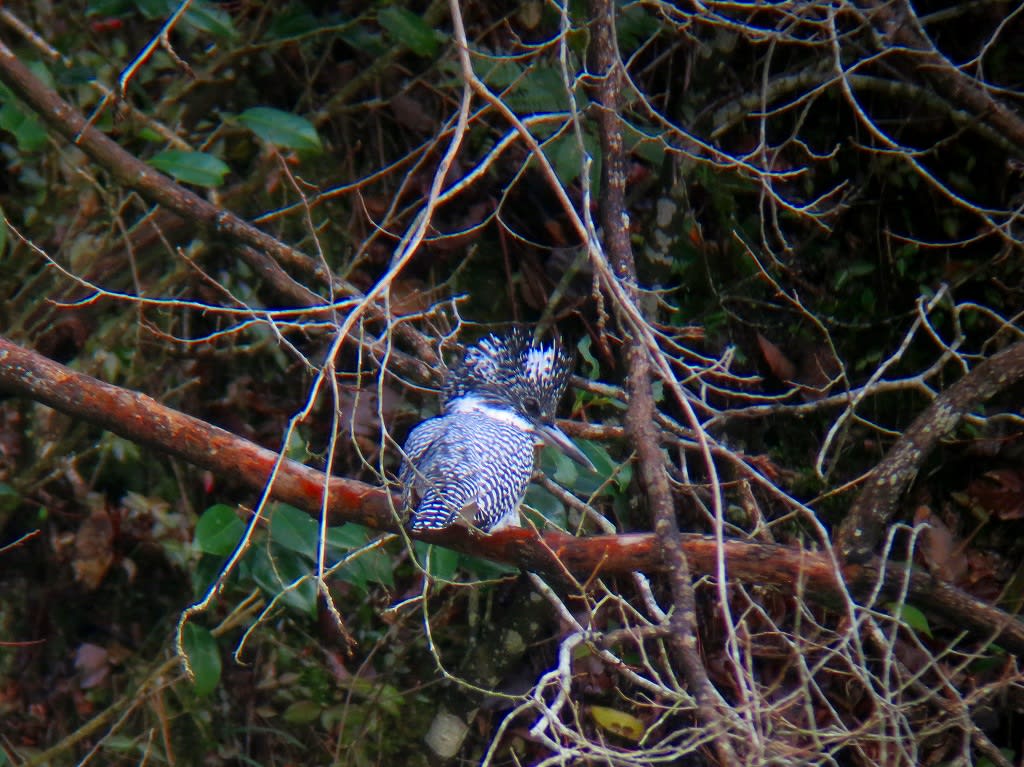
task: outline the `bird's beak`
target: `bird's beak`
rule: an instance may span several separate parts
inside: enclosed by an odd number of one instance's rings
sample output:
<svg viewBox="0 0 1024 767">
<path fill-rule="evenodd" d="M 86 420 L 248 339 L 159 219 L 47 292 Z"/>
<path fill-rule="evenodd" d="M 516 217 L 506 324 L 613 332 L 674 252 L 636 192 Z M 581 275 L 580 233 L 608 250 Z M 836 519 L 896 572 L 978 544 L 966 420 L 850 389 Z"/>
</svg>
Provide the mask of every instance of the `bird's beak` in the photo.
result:
<svg viewBox="0 0 1024 767">
<path fill-rule="evenodd" d="M 539 429 L 539 434 L 546 443 L 559 450 L 582 466 L 593 472 L 597 472 L 596 468 L 590 460 L 575 444 L 568 436 L 554 425 L 540 424 Z"/>
</svg>

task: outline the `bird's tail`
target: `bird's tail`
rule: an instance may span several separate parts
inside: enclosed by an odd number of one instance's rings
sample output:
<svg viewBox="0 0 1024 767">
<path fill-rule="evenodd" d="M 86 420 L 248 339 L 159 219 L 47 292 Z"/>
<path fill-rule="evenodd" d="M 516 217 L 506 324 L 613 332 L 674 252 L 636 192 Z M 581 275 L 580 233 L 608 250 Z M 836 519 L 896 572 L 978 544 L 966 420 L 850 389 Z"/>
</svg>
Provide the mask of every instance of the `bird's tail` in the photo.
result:
<svg viewBox="0 0 1024 767">
<path fill-rule="evenodd" d="M 470 520 L 475 516 L 475 503 L 467 503 L 468 499 L 453 498 L 451 492 L 442 493 L 431 490 L 424 495 L 411 516 L 408 525 L 409 530 L 414 532 L 444 529 L 454 524 L 461 515 Z"/>
</svg>

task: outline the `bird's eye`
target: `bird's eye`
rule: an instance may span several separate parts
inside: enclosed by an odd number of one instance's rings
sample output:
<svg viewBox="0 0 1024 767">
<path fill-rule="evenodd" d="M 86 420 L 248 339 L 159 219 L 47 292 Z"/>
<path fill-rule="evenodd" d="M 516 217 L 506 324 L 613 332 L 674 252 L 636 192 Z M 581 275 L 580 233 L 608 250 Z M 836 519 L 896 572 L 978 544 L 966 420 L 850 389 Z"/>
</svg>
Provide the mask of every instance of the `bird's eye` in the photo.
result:
<svg viewBox="0 0 1024 767">
<path fill-rule="evenodd" d="M 525 409 L 528 415 L 532 417 L 539 417 L 541 414 L 541 407 L 539 401 L 533 397 L 529 397 L 525 399 L 524 404 Z"/>
</svg>

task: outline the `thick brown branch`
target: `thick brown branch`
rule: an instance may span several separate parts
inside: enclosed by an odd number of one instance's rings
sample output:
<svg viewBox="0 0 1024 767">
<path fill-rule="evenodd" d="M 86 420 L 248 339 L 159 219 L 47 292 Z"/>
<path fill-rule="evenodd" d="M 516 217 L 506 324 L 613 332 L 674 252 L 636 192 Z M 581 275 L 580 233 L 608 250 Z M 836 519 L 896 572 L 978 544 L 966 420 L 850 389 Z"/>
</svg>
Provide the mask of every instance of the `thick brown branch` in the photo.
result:
<svg viewBox="0 0 1024 767">
<path fill-rule="evenodd" d="M 72 142 L 121 183 L 215 236 L 224 237 L 240 245 L 239 252 L 250 267 L 277 290 L 282 297 L 300 307 L 315 307 L 326 303 L 323 299 L 293 278 L 286 268 L 322 284 L 331 284 L 336 295 L 362 300 L 363 294 L 352 285 L 331 275 L 324 264 L 292 248 L 235 215 L 213 204 L 173 181 L 122 148 L 112 139 L 91 125 L 86 118 L 34 75 L 7 46 L 0 42 L 0 81 L 35 111 L 54 132 Z M 395 326 L 395 331 L 423 361 L 403 356 L 400 361 L 403 368 L 425 381 L 431 380 L 430 365 L 437 361 L 431 344 L 407 322 Z M 379 306 L 371 306 L 369 315 L 379 320 L 389 319 Z"/>
<path fill-rule="evenodd" d="M 628 408 L 625 423 L 627 433 L 635 446 L 641 479 L 650 507 L 658 549 L 667 575 L 674 608 L 669 615 L 669 644 L 697 701 L 699 721 L 710 728 L 725 716 L 724 702 L 712 684 L 700 653 L 697 632 L 696 602 L 689 563 L 680 538 L 675 508 L 661 449 L 652 389 L 651 366 L 644 343 L 635 336 L 628 352 Z M 626 199 L 626 161 L 620 113 L 625 77 L 615 44 L 615 4 L 608 0 L 594 0 L 593 61 L 595 72 L 599 78 L 597 90 L 600 102 L 598 117 L 602 147 L 601 221 L 605 235 L 605 245 L 617 278 L 634 289 L 630 291 L 636 298 L 637 273 L 630 243 Z M 737 761 L 732 745 L 727 738 L 717 738 L 714 745 L 721 764 L 731 764 Z"/>
<path fill-rule="evenodd" d="M 148 446 L 259 490 L 264 487 L 278 456 L 242 438 L 160 404 L 148 396 L 128 391 L 72 370 L 0 337 L 0 390 L 24 396 Z M 582 582 L 593 576 L 662 571 L 663 555 L 653 535 L 643 534 L 579 537 L 554 532 L 539 536 L 527 529 L 514 529 L 484 536 L 457 526 L 429 537 L 432 543 L 559 578 L 567 570 Z M 724 554 L 730 576 L 746 582 L 797 590 L 824 606 L 840 606 L 844 589 L 826 555 L 783 546 L 726 541 Z M 997 634 L 999 643 L 1012 652 L 1024 653 L 1024 626 L 1006 613 L 951 586 L 940 584 L 924 573 L 915 573 L 910 581 L 909 600 L 943 622 L 958 628 L 968 628 L 986 640 Z M 351 479 L 330 478 L 328 510 L 331 524 L 355 522 L 380 530 L 398 530 L 386 491 Z M 290 461 L 283 461 L 270 494 L 316 516 L 320 512 L 325 476 L 320 472 Z M 682 534 L 679 541 L 695 573 L 716 572 L 717 544 L 709 537 Z M 878 562 L 846 566 L 840 575 L 849 586 L 870 590 L 879 579 Z M 880 594 L 887 599 L 899 596 L 903 571 L 890 563 Z"/>
<path fill-rule="evenodd" d="M 0 41 L 0 80 L 40 116 L 50 128 L 80 148 L 94 161 L 113 175 L 118 181 L 142 194 L 145 198 L 164 206 L 186 219 L 209 231 L 226 235 L 248 246 L 242 252 L 256 271 L 273 282 L 277 288 L 300 306 L 311 306 L 321 302 L 319 297 L 284 275 L 279 263 L 289 264 L 325 283 L 330 279 L 323 266 L 228 212 L 221 209 L 181 186 L 123 149 L 114 141 L 89 123 L 86 118 L 41 81 Z M 272 261 L 262 254 L 270 254 L 277 262 Z"/>
<path fill-rule="evenodd" d="M 982 363 L 934 400 L 930 406 L 911 424 L 874 470 L 855 501 L 837 536 L 837 549 L 844 562 L 865 562 L 870 559 L 895 512 L 899 501 L 938 442 L 954 428 L 962 416 L 1000 391 L 1024 378 L 1024 342 L 1019 342 Z"/>
<path fill-rule="evenodd" d="M 874 26 L 891 45 L 891 50 L 909 49 L 914 57 L 918 72 L 924 76 L 952 103 L 966 110 L 977 119 L 987 124 L 1017 148 L 1018 154 L 1024 154 L 1024 121 L 1016 113 L 994 97 L 984 84 L 964 73 L 938 51 L 922 29 L 913 9 L 906 3 L 877 2 L 873 0 L 862 0 L 862 6 L 877 19 Z"/>
</svg>

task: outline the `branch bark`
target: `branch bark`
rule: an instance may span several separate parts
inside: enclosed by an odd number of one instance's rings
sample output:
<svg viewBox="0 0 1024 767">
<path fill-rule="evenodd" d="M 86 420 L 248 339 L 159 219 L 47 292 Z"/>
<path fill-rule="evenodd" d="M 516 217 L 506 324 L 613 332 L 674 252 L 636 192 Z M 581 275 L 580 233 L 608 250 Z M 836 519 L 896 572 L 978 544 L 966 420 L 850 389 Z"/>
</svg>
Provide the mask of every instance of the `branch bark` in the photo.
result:
<svg viewBox="0 0 1024 767">
<path fill-rule="evenodd" d="M 697 703 L 697 719 L 706 728 L 731 719 L 729 707 L 713 685 L 701 656 L 697 626 L 696 602 L 688 558 L 680 542 L 680 532 L 660 441 L 652 389 L 651 365 L 645 345 L 635 332 L 627 353 L 628 371 L 628 408 L 625 420 L 626 432 L 635 446 L 640 474 L 650 508 L 658 551 L 667 574 L 674 609 L 668 613 L 669 643 Z M 593 63 L 598 82 L 596 90 L 599 100 L 597 116 L 602 148 L 602 181 L 600 213 L 606 248 L 617 278 L 625 284 L 632 301 L 637 301 L 637 274 L 629 237 L 628 214 L 625 191 L 627 171 L 620 113 L 625 76 L 615 43 L 615 4 L 609 0 L 593 0 Z M 736 755 L 729 738 L 721 737 L 713 741 L 718 761 L 726 765 L 736 763 Z M 623 313 L 623 325 L 631 327 L 629 317 Z"/>
<path fill-rule="evenodd" d="M 870 559 L 894 514 L 900 499 L 940 440 L 950 433 L 964 415 L 1002 390 L 1024 379 L 1024 342 L 1018 342 L 982 363 L 935 399 L 906 430 L 872 472 L 840 527 L 835 543 L 842 561 L 863 563 Z"/>
<path fill-rule="evenodd" d="M 242 258 L 285 299 L 300 307 L 330 309 L 328 302 L 294 278 L 288 270 L 331 288 L 338 295 L 361 301 L 365 298 L 355 286 L 330 274 L 326 265 L 298 251 L 228 211 L 221 208 L 183 187 L 122 148 L 112 139 L 96 128 L 78 111 L 34 75 L 7 46 L 0 42 L 0 81 L 37 114 L 55 132 L 82 150 L 98 165 L 127 187 L 135 190 L 146 199 L 164 207 L 205 230 L 212 236 L 225 238 L 237 245 Z M 430 343 L 408 323 L 398 323 L 394 330 L 416 353 L 420 360 L 402 356 L 402 365 L 424 382 L 431 380 L 431 366 L 438 362 Z M 368 313 L 377 320 L 389 322 L 390 318 L 381 306 L 371 305 Z"/>
<path fill-rule="evenodd" d="M 938 92 L 979 120 L 992 127 L 996 132 L 1014 145 L 1019 155 L 1024 154 L 1024 120 L 994 96 L 984 83 L 970 76 L 954 65 L 937 49 L 921 26 L 914 9 L 904 2 L 891 3 L 872 0 L 861 0 L 861 6 L 868 15 L 875 18 L 874 27 L 893 50 L 907 51 L 913 58 L 917 71 L 932 83 Z"/>
<path fill-rule="evenodd" d="M 128 391 L 72 370 L 0 337 L 0 391 L 26 397 L 160 451 L 260 491 L 264 488 L 278 459 L 277 454 L 207 423 L 164 406 L 144 394 Z M 576 537 L 562 533 L 537 534 L 527 529 L 512 529 L 486 536 L 458 526 L 423 538 L 440 546 L 558 578 L 569 572 L 582 583 L 595 577 L 664 570 L 663 555 L 654 534 L 635 534 Z M 888 599 L 900 596 L 905 569 L 876 560 L 845 565 L 838 577 L 828 558 L 820 553 L 781 546 L 726 540 L 724 553 L 730 575 L 745 582 L 798 591 L 825 607 L 840 606 L 848 587 L 868 593 L 883 578 L 880 595 Z M 399 501 L 380 488 L 346 478 L 332 477 L 287 459 L 280 464 L 270 495 L 316 516 L 320 514 L 322 494 L 327 487 L 329 524 L 356 522 L 378 530 L 398 531 L 398 521 L 392 511 Z M 997 635 L 1000 644 L 1013 652 L 1024 653 L 1024 624 L 1004 612 L 925 573 L 914 572 L 909 579 L 908 599 L 935 619 L 990 640 Z M 712 537 L 680 534 L 678 544 L 696 573 L 716 572 L 717 544 Z"/>
</svg>

